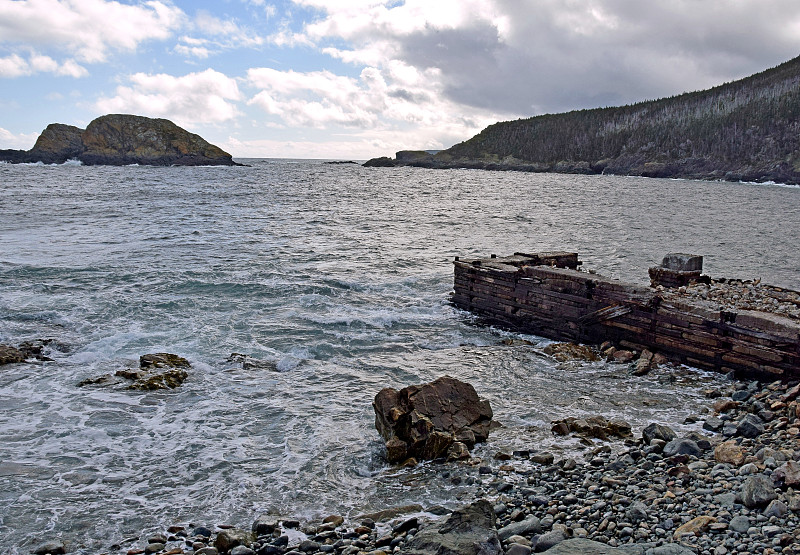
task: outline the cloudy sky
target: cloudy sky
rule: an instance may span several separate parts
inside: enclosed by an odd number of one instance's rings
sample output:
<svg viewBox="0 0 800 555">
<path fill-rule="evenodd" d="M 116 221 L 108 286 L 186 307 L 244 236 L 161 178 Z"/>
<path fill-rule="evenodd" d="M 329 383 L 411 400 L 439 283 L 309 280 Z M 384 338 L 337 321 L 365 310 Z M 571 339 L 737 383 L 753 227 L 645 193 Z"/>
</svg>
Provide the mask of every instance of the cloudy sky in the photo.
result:
<svg viewBox="0 0 800 555">
<path fill-rule="evenodd" d="M 82 126 L 105 113 L 130 113 L 170 119 L 239 157 L 279 157 L 364 159 L 406 149 L 439 149 L 466 139 L 495 121 L 574 109 L 623 104 L 705 88 L 754 73 L 800 55 L 800 2 L 794 0 L 287 0 L 0 0 L 0 148 L 30 148 L 43 128 L 51 121 Z"/>
</svg>

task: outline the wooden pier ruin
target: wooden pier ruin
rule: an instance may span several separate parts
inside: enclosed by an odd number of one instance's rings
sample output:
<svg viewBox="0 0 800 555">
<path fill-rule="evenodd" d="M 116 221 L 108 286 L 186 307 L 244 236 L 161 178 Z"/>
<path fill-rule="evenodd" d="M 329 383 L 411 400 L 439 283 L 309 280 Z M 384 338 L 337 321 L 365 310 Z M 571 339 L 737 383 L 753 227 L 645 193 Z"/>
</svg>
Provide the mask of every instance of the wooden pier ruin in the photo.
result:
<svg viewBox="0 0 800 555">
<path fill-rule="evenodd" d="M 690 255 L 667 255 L 661 266 L 650 269 L 651 287 L 641 286 L 604 277 L 577 269 L 581 264 L 576 253 L 560 252 L 545 252 L 536 254 L 516 253 L 512 256 L 477 259 L 455 259 L 453 305 L 479 315 L 489 323 L 557 340 L 596 344 L 608 341 L 619 347 L 660 353 L 673 361 L 705 369 L 749 375 L 788 377 L 800 375 L 800 319 L 759 310 L 746 310 L 722 306 L 718 303 L 684 294 L 687 285 L 711 280 L 702 274 L 702 257 Z M 768 292 L 781 298 L 800 299 L 800 293 L 773 287 Z"/>
</svg>

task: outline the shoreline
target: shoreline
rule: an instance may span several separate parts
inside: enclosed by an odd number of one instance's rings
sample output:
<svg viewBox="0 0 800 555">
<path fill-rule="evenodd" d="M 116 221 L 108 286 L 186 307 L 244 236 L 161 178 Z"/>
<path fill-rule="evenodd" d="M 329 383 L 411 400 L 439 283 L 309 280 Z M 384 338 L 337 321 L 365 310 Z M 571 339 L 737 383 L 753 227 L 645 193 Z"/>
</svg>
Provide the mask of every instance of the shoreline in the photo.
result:
<svg viewBox="0 0 800 555">
<path fill-rule="evenodd" d="M 701 434 L 694 432 L 673 439 L 669 425 L 647 426 L 641 438 L 596 443 L 584 455 L 584 462 L 570 457 L 557 461 L 551 452 L 518 450 L 497 453 L 491 462 L 474 458 L 464 463 L 440 463 L 442 476 L 454 483 L 475 486 L 469 500 L 489 500 L 497 517 L 495 528 L 507 554 L 524 555 L 560 544 L 591 550 L 568 553 L 593 553 L 586 541 L 599 542 L 618 553 L 658 555 L 699 553 L 713 555 L 733 553 L 800 554 L 800 381 L 790 381 L 760 382 L 732 381 L 728 387 L 703 391 L 711 406 Z M 181 554 L 286 555 L 426 553 L 413 550 L 413 539 L 433 521 L 447 518 L 448 509 L 415 505 L 347 519 L 332 514 L 321 522 L 304 522 L 268 515 L 240 528 L 221 523 L 215 530 L 201 526 L 172 526 L 162 534 L 145 534 L 110 547 L 109 553 L 177 555 Z M 52 552 L 35 549 L 32 553 L 70 553 L 69 547 L 51 541 Z"/>
</svg>

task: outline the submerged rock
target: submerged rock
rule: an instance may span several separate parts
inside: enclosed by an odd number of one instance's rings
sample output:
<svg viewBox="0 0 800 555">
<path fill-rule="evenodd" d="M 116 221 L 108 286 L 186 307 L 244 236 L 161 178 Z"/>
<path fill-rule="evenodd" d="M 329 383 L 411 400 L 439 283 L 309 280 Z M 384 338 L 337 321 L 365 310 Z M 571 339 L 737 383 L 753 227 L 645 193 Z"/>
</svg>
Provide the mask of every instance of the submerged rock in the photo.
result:
<svg viewBox="0 0 800 555">
<path fill-rule="evenodd" d="M 26 357 L 24 353 L 18 349 L 12 346 L 8 345 L 0 345 L 0 365 L 10 364 L 15 363 L 24 362 Z"/>
<path fill-rule="evenodd" d="M 584 345 L 573 343 L 552 343 L 543 348 L 542 352 L 554 358 L 559 362 L 574 361 L 587 361 L 592 362 L 600 360 L 599 357 L 591 347 Z"/>
<path fill-rule="evenodd" d="M 570 417 L 565 419 L 552 422 L 551 431 L 558 435 L 565 435 L 573 433 L 582 437 L 606 440 L 614 437 L 621 438 L 626 438 L 632 436 L 630 424 L 620 419 L 606 419 L 600 416 L 592 416 L 587 418 L 576 418 Z"/>
<path fill-rule="evenodd" d="M 126 389 L 146 391 L 164 389 L 173 389 L 181 385 L 188 377 L 188 372 L 184 369 L 192 367 L 187 359 L 171 353 L 155 353 L 140 356 L 140 367 L 136 369 L 127 368 L 118 370 L 113 374 L 107 374 L 94 378 L 85 379 L 78 384 L 79 387 L 92 385 L 105 386 L 117 385 L 126 381 L 133 381 Z"/>
<path fill-rule="evenodd" d="M 392 388 L 385 388 L 376 395 L 373 405 L 376 417 L 374 425 L 386 443 L 387 457 L 390 462 L 400 462 L 410 457 L 418 459 L 433 459 L 445 456 L 454 442 L 461 442 L 470 449 L 477 442 L 484 441 L 488 436 L 492 423 L 493 414 L 488 401 L 480 400 L 473 386 L 448 376 L 444 376 L 430 383 L 410 386 L 398 391 Z"/>
</svg>

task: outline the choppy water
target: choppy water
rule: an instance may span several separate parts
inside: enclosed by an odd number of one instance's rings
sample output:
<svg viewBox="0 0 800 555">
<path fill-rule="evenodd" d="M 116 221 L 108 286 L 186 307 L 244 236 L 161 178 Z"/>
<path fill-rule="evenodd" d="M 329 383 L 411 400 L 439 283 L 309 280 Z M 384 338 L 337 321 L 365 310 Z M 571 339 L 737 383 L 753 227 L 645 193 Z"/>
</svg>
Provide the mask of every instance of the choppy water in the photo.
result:
<svg viewBox="0 0 800 555">
<path fill-rule="evenodd" d="M 473 325 L 468 315 L 448 306 L 453 257 L 556 249 L 579 251 L 586 266 L 607 275 L 646 282 L 646 269 L 671 250 L 703 254 L 710 275 L 755 278 L 796 289 L 800 283 L 800 189 L 779 186 L 591 176 L 364 168 L 311 161 L 257 160 L 242 168 L 175 168 L 0 165 L 0 343 L 52 337 L 67 347 L 49 353 L 56 361 L 0 367 L 0 552 L 25 553 L 42 539 L 62 538 L 74 552 L 95 553 L 142 531 L 158 531 L 172 524 L 247 524 L 261 511 L 307 519 L 335 512 L 348 515 L 410 502 L 453 505 L 471 490 L 449 486 L 436 464 L 403 471 L 385 466 L 370 403 L 379 388 L 427 381 L 446 373 L 473 383 L 504 425 L 476 454 L 490 458 L 498 449 L 565 447 L 548 436 L 550 419 L 581 414 L 621 415 L 639 429 L 651 420 L 678 422 L 703 405 L 697 388 L 722 378 L 697 372 L 661 371 L 648 379 L 631 378 L 621 365 L 559 366 L 537 354 L 536 348 L 497 345 L 510 334 Z M 176 391 L 146 393 L 76 386 L 79 382 L 135 363 L 140 354 L 161 351 L 178 353 L 194 363 L 189 380 Z M 234 351 L 271 363 L 275 369 L 247 369 L 225 360 Z"/>
</svg>

